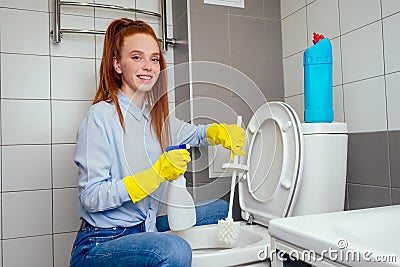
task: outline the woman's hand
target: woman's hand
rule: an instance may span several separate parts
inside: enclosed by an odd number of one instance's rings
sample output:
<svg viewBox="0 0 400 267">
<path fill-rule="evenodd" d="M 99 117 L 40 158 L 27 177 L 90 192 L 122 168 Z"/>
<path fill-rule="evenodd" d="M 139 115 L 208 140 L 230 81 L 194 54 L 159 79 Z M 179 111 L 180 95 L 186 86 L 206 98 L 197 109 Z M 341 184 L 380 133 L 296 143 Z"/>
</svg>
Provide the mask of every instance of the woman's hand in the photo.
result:
<svg viewBox="0 0 400 267">
<path fill-rule="evenodd" d="M 245 138 L 245 134 L 244 129 L 239 126 L 235 124 L 212 124 L 207 128 L 206 132 L 206 136 L 210 145 L 216 145 L 220 144 L 231 151 L 231 158 L 233 159 L 234 154 L 242 156 L 246 154 L 242 149 L 244 145 Z"/>
</svg>

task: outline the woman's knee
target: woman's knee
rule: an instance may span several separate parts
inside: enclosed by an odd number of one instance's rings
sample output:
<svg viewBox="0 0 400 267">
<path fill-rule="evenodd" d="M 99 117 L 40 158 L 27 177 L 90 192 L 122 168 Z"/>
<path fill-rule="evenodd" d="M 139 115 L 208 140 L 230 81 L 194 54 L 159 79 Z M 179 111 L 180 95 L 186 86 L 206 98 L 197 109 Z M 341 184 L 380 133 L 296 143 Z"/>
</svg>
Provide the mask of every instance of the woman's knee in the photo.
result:
<svg viewBox="0 0 400 267">
<path fill-rule="evenodd" d="M 191 266 L 192 258 L 192 250 L 188 242 L 182 238 L 176 235 L 172 234 L 165 234 L 165 239 L 164 243 L 165 247 L 165 266 Z"/>
</svg>

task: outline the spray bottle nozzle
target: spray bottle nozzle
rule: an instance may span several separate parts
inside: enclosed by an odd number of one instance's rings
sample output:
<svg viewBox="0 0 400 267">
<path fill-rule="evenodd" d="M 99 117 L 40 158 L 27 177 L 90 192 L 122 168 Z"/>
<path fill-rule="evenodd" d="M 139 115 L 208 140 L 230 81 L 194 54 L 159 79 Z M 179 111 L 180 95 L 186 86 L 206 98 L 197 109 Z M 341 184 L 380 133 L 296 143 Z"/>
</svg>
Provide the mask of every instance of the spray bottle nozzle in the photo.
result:
<svg viewBox="0 0 400 267">
<path fill-rule="evenodd" d="M 317 34 L 315 31 L 313 34 L 313 41 L 311 41 L 315 44 L 320 41 L 320 40 L 325 38 L 325 36 L 321 34 Z"/>
</svg>

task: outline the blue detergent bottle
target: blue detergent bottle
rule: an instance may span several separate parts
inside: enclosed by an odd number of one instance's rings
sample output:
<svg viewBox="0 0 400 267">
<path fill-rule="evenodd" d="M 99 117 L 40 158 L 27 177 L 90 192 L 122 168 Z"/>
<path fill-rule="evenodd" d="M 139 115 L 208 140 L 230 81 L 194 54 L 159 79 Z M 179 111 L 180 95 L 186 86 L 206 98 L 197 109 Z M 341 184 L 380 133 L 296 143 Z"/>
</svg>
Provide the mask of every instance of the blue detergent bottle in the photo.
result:
<svg viewBox="0 0 400 267">
<path fill-rule="evenodd" d="M 312 123 L 315 122 L 332 122 L 334 118 L 334 114 L 332 104 L 332 66 L 333 62 L 332 57 L 332 47 L 329 39 L 314 32 L 313 46 L 307 49 L 304 53 L 303 66 L 304 64 L 304 102 L 305 106 L 304 115 L 304 121 Z"/>
</svg>

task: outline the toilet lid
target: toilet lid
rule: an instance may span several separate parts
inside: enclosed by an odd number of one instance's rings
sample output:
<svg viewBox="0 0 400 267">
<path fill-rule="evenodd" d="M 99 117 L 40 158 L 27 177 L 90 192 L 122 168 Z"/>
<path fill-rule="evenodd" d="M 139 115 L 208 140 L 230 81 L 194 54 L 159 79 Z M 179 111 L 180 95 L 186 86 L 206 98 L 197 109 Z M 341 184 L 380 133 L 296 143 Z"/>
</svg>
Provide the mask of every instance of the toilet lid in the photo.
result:
<svg viewBox="0 0 400 267">
<path fill-rule="evenodd" d="M 299 119 L 294 110 L 288 104 L 281 102 L 269 102 L 260 107 L 255 113 L 251 119 L 248 126 L 247 131 L 248 136 L 246 145 L 247 157 L 241 157 L 241 164 L 247 165 L 248 171 L 242 178 L 239 183 L 239 202 L 243 212 L 242 217 L 247 218 L 251 214 L 255 222 L 265 225 L 268 225 L 270 219 L 290 216 L 293 210 L 301 177 L 302 169 L 302 161 L 303 142 Z"/>
</svg>

